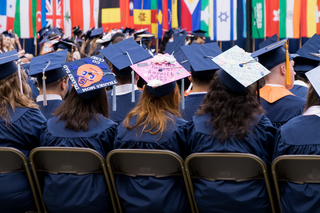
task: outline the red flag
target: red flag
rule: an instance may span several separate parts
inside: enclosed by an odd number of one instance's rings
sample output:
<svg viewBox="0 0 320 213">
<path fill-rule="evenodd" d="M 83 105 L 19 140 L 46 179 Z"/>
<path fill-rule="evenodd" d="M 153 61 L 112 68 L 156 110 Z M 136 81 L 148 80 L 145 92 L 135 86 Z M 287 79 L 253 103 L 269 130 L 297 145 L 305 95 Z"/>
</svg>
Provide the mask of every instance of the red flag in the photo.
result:
<svg viewBox="0 0 320 213">
<path fill-rule="evenodd" d="M 192 16 L 184 0 L 180 0 L 181 2 L 181 27 L 182 29 L 186 29 L 188 31 L 192 31 Z"/>
<path fill-rule="evenodd" d="M 169 30 L 168 15 L 168 2 L 169 1 L 165 0 L 161 2 L 163 3 L 162 7 L 163 6 L 162 10 L 163 8 L 163 27 L 162 25 L 163 29 L 168 30 Z M 163 31 L 162 35 L 164 35 L 165 31 Z"/>
<path fill-rule="evenodd" d="M 81 29 L 84 30 L 83 27 L 83 1 L 81 0 L 82 1 L 71 0 L 70 3 L 71 19 L 72 27 L 80 26 Z"/>
<path fill-rule="evenodd" d="M 266 37 L 270 37 L 274 35 L 275 34 L 279 35 L 279 20 L 280 16 L 279 9 L 279 1 L 265 1 L 266 7 Z"/>
</svg>

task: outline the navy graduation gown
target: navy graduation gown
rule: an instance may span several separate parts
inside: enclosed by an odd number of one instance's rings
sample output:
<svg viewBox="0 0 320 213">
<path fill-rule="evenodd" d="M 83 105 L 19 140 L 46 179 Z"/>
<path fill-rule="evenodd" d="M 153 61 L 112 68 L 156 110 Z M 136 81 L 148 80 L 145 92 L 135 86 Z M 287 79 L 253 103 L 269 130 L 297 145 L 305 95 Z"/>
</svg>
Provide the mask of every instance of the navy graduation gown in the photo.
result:
<svg viewBox="0 0 320 213">
<path fill-rule="evenodd" d="M 47 121 L 38 109 L 28 108 L 22 108 L 16 107 L 14 112 L 11 107 L 8 107 L 9 113 L 11 117 L 11 122 L 8 124 L 0 117 L 0 146 L 5 147 L 11 147 L 21 150 L 27 157 L 31 150 L 39 145 L 41 126 Z M 32 193 L 26 173 L 14 172 L 16 173 L 0 174 L 0 212 L 12 212 L 23 213 L 32 210 L 36 210 Z"/>
<path fill-rule="evenodd" d="M 288 95 L 284 97 L 273 103 L 268 102 L 262 98 L 260 98 L 261 104 L 261 105 L 266 111 L 266 115 L 270 120 L 274 126 L 278 128 L 287 122 L 294 117 L 295 117 L 302 114 L 306 103 L 306 100 L 303 99 L 299 97 L 291 95 Z"/>
<path fill-rule="evenodd" d="M 181 107 L 182 107 L 182 103 L 180 102 L 179 110 L 182 118 L 186 120 L 187 121 L 191 121 L 193 116 L 194 116 L 199 107 L 203 102 L 204 98 L 206 94 L 192 94 L 192 93 L 185 97 L 185 107 L 184 111 Z"/>
<path fill-rule="evenodd" d="M 40 110 L 47 120 L 48 120 L 54 115 L 52 115 L 55 110 L 65 101 L 62 100 L 48 100 L 46 106 L 43 106 L 43 101 L 36 102 L 37 105 L 39 105 Z"/>
<path fill-rule="evenodd" d="M 272 211 L 270 205 L 266 186 L 264 180 L 255 180 L 239 182 L 231 181 L 210 181 L 202 179 L 194 179 L 193 182 L 195 198 L 200 212 L 213 212 L 218 213 L 237 212 L 268 213 Z M 259 157 L 268 165 L 270 165 L 272 152 L 272 146 L 276 130 L 272 125 L 268 118 L 264 115 L 259 116 L 258 124 L 250 128 L 251 132 L 243 139 L 239 139 L 232 137 L 221 143 L 216 137 L 212 137 L 213 130 L 209 126 L 207 122 L 212 117 L 208 114 L 203 114 L 205 115 L 194 116 L 193 121 L 189 123 L 188 131 L 189 135 L 188 150 L 189 154 L 200 152 L 227 152 L 248 153 L 253 154 Z"/>
<path fill-rule="evenodd" d="M 103 174 L 88 174 L 84 175 L 64 174 L 59 174 L 57 175 L 48 173 L 44 175 L 44 180 L 43 199 L 46 204 L 47 210 L 51 213 L 60 212 L 66 212 L 70 213 L 91 212 L 99 213 L 106 212 L 113 212 L 112 206 L 104 176 Z M 94 149 L 105 157 L 112 148 L 117 129 L 117 124 L 99 114 L 97 123 L 93 119 L 89 123 L 89 129 L 87 132 L 81 131 L 78 132 L 71 130 L 65 128 L 65 121 L 58 121 L 58 117 L 55 116 L 50 119 L 44 128 L 41 135 L 41 146 L 53 146 L 76 147 L 82 147 Z"/>
<path fill-rule="evenodd" d="M 109 119 L 117 123 L 121 123 L 126 117 L 129 112 L 134 108 L 139 101 L 141 94 L 142 96 L 142 91 L 138 90 L 135 90 L 135 102 L 131 102 L 131 92 L 128 93 L 123 95 L 117 95 L 116 98 L 116 103 L 117 107 L 116 111 L 112 111 L 113 97 L 111 94 L 112 91 L 110 89 L 111 92 L 108 91 L 107 93 L 108 99 L 109 115 Z"/>
<path fill-rule="evenodd" d="M 27 82 L 31 89 L 32 96 L 32 100 L 35 100 L 39 94 L 39 91 L 37 87 L 35 82 L 29 78 L 28 77 Z"/>
<path fill-rule="evenodd" d="M 121 204 L 124 212 L 172 212 L 183 213 L 190 212 L 190 206 L 186 191 L 186 188 L 182 177 L 177 176 L 160 178 L 139 176 L 135 177 L 131 177 L 123 175 L 116 175 L 115 180 Z M 167 127 L 160 139 L 160 134 L 154 135 L 147 133 L 141 133 L 142 129 L 140 126 L 138 129 L 128 130 L 120 124 L 118 128 L 118 134 L 114 144 L 114 148 L 131 149 L 153 149 L 170 150 L 175 152 L 183 157 L 186 157 L 182 147 L 186 146 L 186 135 L 183 130 L 185 129 L 186 121 L 176 116 L 173 116 L 175 123 L 169 122 Z M 130 126 L 136 124 L 136 117 L 130 119 Z"/>
<path fill-rule="evenodd" d="M 292 89 L 289 91 L 291 92 L 298 97 L 305 99 L 307 99 L 308 91 L 308 87 L 303 86 L 299 85 L 294 85 Z"/>
<path fill-rule="evenodd" d="M 273 156 L 273 159 L 282 155 L 320 155 L 320 133 L 319 129 L 320 123 L 320 117 L 313 115 L 309 115 L 305 116 L 301 115 L 295 118 L 294 118 L 281 127 L 278 131 L 275 140 L 275 144 Z M 320 207 L 320 184 L 298 184 L 290 182 L 283 182 L 279 182 L 281 197 L 281 208 L 283 213 L 319 212 Z"/>
</svg>

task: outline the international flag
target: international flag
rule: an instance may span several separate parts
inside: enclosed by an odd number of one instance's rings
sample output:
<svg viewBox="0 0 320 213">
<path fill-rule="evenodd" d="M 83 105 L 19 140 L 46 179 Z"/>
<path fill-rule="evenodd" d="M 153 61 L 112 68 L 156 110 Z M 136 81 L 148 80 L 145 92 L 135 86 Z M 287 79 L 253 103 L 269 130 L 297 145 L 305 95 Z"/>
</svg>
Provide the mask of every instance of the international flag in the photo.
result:
<svg viewBox="0 0 320 213">
<path fill-rule="evenodd" d="M 135 0 L 133 1 L 134 5 L 134 9 L 133 12 L 134 22 L 135 28 L 139 29 L 148 28 L 148 31 L 152 30 L 151 29 L 151 1 L 149 0 Z"/>
<path fill-rule="evenodd" d="M 151 32 L 156 38 L 158 34 L 158 21 L 157 14 L 158 16 L 157 5 L 157 0 L 151 0 Z"/>
<path fill-rule="evenodd" d="M 16 0 L 0 0 L 0 32 L 5 31 L 11 29 L 13 29 L 15 15 L 16 5 Z"/>
<path fill-rule="evenodd" d="M 101 17 L 101 26 L 105 28 L 112 29 L 117 29 L 121 28 L 122 24 L 121 23 L 121 13 L 119 0 L 111 0 L 113 1 L 108 0 L 106 1 L 100 1 Z"/>
<path fill-rule="evenodd" d="M 265 2 L 266 10 L 266 37 L 270 37 L 274 35 L 274 34 L 278 34 L 279 36 L 279 24 L 280 16 L 279 1 L 267 1 Z"/>
<path fill-rule="evenodd" d="M 80 27 L 84 32 L 94 27 L 98 27 L 98 23 L 99 19 L 98 20 L 99 8 L 99 0 L 70 0 L 70 9 L 71 29 L 76 26 L 80 26 Z M 68 17 L 68 14 L 69 10 L 65 9 L 64 17 L 65 21 Z M 100 1 L 103 2 L 105 1 Z"/>
<path fill-rule="evenodd" d="M 64 0 L 64 4 L 63 8 L 64 8 L 63 12 L 64 24 L 64 29 L 65 37 L 71 37 L 72 35 L 72 29 L 71 14 L 70 1 L 72 0 Z"/>
<path fill-rule="evenodd" d="M 178 28 L 178 20 L 177 5 L 177 1 L 179 0 L 167 0 L 168 14 L 168 29 L 174 28 Z"/>
<path fill-rule="evenodd" d="M 252 38 L 264 38 L 266 35 L 266 31 L 265 24 L 266 26 L 265 19 L 266 21 L 265 8 L 265 1 L 263 0 L 252 0 L 252 10 L 253 8 L 252 15 Z"/>
<path fill-rule="evenodd" d="M 15 14 L 14 27 L 13 31 L 21 38 L 32 38 L 37 35 L 36 34 L 36 26 L 33 26 L 34 21 L 33 20 L 36 16 L 35 12 L 37 8 L 37 1 L 33 0 L 17 0 L 16 3 L 16 10 Z"/>
<path fill-rule="evenodd" d="M 50 25 L 53 27 L 62 28 L 64 28 L 63 7 L 63 0 L 46 0 L 46 20 L 47 26 Z"/>
<path fill-rule="evenodd" d="M 299 38 L 300 36 L 300 27 L 301 7 L 301 0 L 283 0 L 279 1 L 280 10 L 279 35 L 280 38 Z M 315 2 L 313 10 L 315 10 L 316 6 L 316 1 L 313 2 Z M 313 17 L 314 22 L 315 21 L 315 17 Z"/>
<path fill-rule="evenodd" d="M 313 1 L 307 0 L 301 0 L 301 37 L 312 37 L 315 33 L 320 34 L 320 8 L 320 0 L 311 0 Z"/>
<path fill-rule="evenodd" d="M 181 0 L 181 27 L 182 29 L 186 29 L 188 31 L 192 31 L 199 30 L 201 27 L 201 1 L 199 0 Z"/>
<path fill-rule="evenodd" d="M 213 16 L 213 1 L 215 0 L 202 0 L 201 3 L 201 30 L 208 32 L 206 34 L 205 32 L 206 37 L 213 37 Z"/>
</svg>

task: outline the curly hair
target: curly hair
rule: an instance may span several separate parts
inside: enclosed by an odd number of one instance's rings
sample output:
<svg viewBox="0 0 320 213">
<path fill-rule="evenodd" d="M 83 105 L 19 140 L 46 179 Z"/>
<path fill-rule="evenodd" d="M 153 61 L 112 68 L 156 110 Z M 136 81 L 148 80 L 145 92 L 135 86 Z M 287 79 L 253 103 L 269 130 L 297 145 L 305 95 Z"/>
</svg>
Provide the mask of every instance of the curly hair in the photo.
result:
<svg viewBox="0 0 320 213">
<path fill-rule="evenodd" d="M 25 81 L 26 78 L 27 80 L 27 74 L 26 76 L 25 72 L 21 72 L 22 82 L 22 86 L 24 94 L 23 95 L 20 91 L 20 82 L 18 74 L 18 72 L 15 72 L 15 73 L 11 75 L 4 79 L 0 80 L 0 118 L 5 119 L 3 120 L 7 121 L 11 119 L 8 109 L 9 104 L 14 111 L 15 107 L 30 108 L 38 108 L 38 105 L 34 104 L 34 103 L 29 97 L 31 97 L 30 92 L 31 90 L 29 86 Z M 29 96 L 28 95 L 29 92 Z"/>
<path fill-rule="evenodd" d="M 233 92 L 222 84 L 218 77 L 218 73 L 216 72 L 213 77 L 211 81 L 209 90 L 206 96 L 202 105 L 200 105 L 197 115 L 210 113 L 211 119 L 207 121 L 210 122 L 213 130 L 212 137 L 218 137 L 219 141 L 223 142 L 229 138 L 234 137 L 242 139 L 247 135 L 250 130 L 250 126 L 256 124 L 258 120 L 258 115 L 265 113 L 260 104 L 256 94 L 256 87 L 251 86 L 245 91 L 241 93 L 237 93 Z"/>
</svg>

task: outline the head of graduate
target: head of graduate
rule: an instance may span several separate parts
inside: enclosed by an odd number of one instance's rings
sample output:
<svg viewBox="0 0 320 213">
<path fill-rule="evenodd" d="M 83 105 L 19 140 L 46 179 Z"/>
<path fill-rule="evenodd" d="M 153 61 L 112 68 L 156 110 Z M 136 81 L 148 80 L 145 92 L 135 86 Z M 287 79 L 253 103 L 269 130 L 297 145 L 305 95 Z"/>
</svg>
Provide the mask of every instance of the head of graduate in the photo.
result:
<svg viewBox="0 0 320 213">
<path fill-rule="evenodd" d="M 259 98 L 257 95 L 257 84 L 253 84 L 270 72 L 256 61 L 247 53 L 242 49 L 235 45 L 234 47 L 212 59 L 221 68 L 213 76 L 209 89 L 202 105 L 200 105 L 199 109 L 196 113 L 196 115 L 208 114 L 210 118 L 207 123 L 211 124 L 212 132 L 212 136 L 218 138 L 221 143 L 232 137 L 238 138 L 240 139 L 246 137 L 250 130 L 251 126 L 257 124 L 259 115 L 263 113 L 264 111 L 260 105 Z"/>
<path fill-rule="evenodd" d="M 283 86 L 288 89 L 292 89 L 295 75 L 294 66 L 295 63 L 292 56 L 288 52 L 287 38 L 283 40 L 270 44 L 252 53 L 250 57 L 257 58 L 259 62 L 266 68 L 270 70 L 270 74 L 264 77 L 266 84 L 275 84 Z"/>
<path fill-rule="evenodd" d="M 65 128 L 77 131 L 87 131 L 89 128 L 89 122 L 97 122 L 100 114 L 105 117 L 108 117 L 108 104 L 106 92 L 106 87 L 115 85 L 117 82 L 112 72 L 101 55 L 98 55 L 65 63 L 61 66 L 68 76 L 70 81 L 73 86 L 70 93 L 63 104 L 55 111 L 54 116 L 59 116 L 59 120 L 65 120 Z"/>
<path fill-rule="evenodd" d="M 2 119 L 10 123 L 9 107 L 13 110 L 17 107 L 30 108 L 39 108 L 31 99 L 32 96 L 30 88 L 26 82 L 27 76 L 25 72 L 19 71 L 16 62 L 19 58 L 16 50 L 13 50 L 8 52 L 0 54 L 0 71 L 1 69 L 0 76 L 0 120 Z"/>
<path fill-rule="evenodd" d="M 317 66 L 317 67 L 311 70 L 306 73 L 306 77 L 307 77 L 310 83 L 307 99 L 305 110 L 305 112 L 309 108 L 313 106 L 319 106 L 320 104 L 320 80 L 320 66 Z"/>
<path fill-rule="evenodd" d="M 53 94 L 60 95 L 63 100 L 68 92 L 68 80 L 69 80 L 68 76 L 62 67 L 62 64 L 67 62 L 67 50 L 63 50 L 58 52 L 54 52 L 32 58 L 30 65 L 29 72 L 29 76 L 33 76 L 37 78 L 37 80 L 40 92 L 40 95 L 44 95 L 44 87 L 45 85 L 46 94 Z"/>
</svg>

